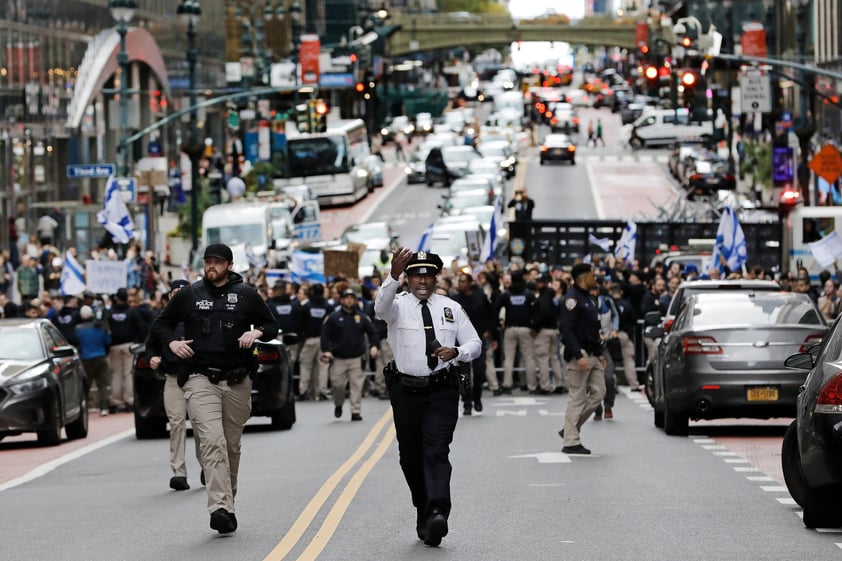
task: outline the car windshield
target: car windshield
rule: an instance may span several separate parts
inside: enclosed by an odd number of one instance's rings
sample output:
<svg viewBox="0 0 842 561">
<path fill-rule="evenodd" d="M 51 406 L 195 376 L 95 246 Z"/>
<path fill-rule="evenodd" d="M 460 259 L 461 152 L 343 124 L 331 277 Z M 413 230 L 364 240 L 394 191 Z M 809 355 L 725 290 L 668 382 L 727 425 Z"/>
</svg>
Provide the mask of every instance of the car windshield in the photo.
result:
<svg viewBox="0 0 842 561">
<path fill-rule="evenodd" d="M 430 252 L 434 253 L 441 256 L 460 256 L 466 248 L 466 240 L 464 232 L 453 231 L 440 234 L 434 234 L 430 246 Z"/>
<path fill-rule="evenodd" d="M 448 208 L 453 209 L 460 209 L 468 207 L 484 205 L 488 203 L 488 193 L 484 191 L 472 191 L 468 192 L 460 192 L 452 197 L 448 201 Z"/>
<path fill-rule="evenodd" d="M 465 163 L 475 159 L 479 159 L 481 157 L 477 152 L 470 148 L 464 149 L 458 147 L 455 149 L 446 149 L 441 151 L 446 164 L 451 165 L 457 163 Z"/>
<path fill-rule="evenodd" d="M 348 155 L 344 136 L 323 136 L 314 138 L 292 139 L 287 141 L 287 150 L 290 175 L 294 177 L 342 173 L 348 171 Z"/>
<path fill-rule="evenodd" d="M 494 142 L 496 143 L 483 143 L 477 148 L 480 154 L 485 157 L 507 157 L 509 153 L 508 147 L 506 143 Z"/>
<path fill-rule="evenodd" d="M 571 141 L 569 139 L 566 135 L 560 134 L 550 134 L 545 137 L 544 145 L 549 146 L 561 146 Z"/>
<path fill-rule="evenodd" d="M 15 360 L 32 360 L 44 358 L 43 348 L 36 330 L 27 328 L 5 328 L 0 330 L 0 359 Z"/>
<path fill-rule="evenodd" d="M 265 233 L 263 227 L 259 224 L 242 224 L 206 228 L 208 244 L 215 243 L 224 243 L 228 245 L 249 243 L 253 245 L 261 245 L 265 243 L 264 237 Z"/>
<path fill-rule="evenodd" d="M 390 238 L 388 227 L 382 223 L 371 223 L 367 224 L 360 224 L 350 227 L 342 234 L 341 239 L 345 243 L 350 242 L 365 243 L 369 240 L 377 238 L 379 239 Z"/>
<path fill-rule="evenodd" d="M 758 293 L 719 293 L 705 293 L 697 295 L 692 324 L 695 328 L 729 324 L 768 325 L 822 325 L 823 322 L 816 308 L 808 298 L 797 294 L 780 292 Z"/>
</svg>

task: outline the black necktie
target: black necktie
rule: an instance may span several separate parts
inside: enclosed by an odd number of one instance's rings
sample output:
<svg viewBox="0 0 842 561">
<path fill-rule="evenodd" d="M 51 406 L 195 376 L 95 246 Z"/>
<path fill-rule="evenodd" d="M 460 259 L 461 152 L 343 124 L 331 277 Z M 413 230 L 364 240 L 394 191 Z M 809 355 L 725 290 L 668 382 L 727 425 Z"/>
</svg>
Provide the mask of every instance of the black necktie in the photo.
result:
<svg viewBox="0 0 842 561">
<path fill-rule="evenodd" d="M 421 309 L 426 341 L 426 350 L 427 364 L 431 371 L 435 370 L 438 363 L 438 358 L 433 356 L 433 352 L 441 345 L 436 341 L 436 337 L 431 314 L 429 309 L 427 300 L 421 300 Z"/>
</svg>

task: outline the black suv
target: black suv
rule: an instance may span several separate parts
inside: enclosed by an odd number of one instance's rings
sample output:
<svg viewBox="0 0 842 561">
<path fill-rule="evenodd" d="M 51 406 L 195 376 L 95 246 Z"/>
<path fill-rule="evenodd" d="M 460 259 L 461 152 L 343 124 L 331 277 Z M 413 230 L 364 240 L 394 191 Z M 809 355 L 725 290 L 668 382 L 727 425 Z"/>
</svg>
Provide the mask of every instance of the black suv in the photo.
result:
<svg viewBox="0 0 842 561">
<path fill-rule="evenodd" d="M 282 342 L 276 339 L 269 342 L 257 342 L 256 347 L 258 366 L 257 372 L 253 377 L 251 416 L 270 416 L 272 427 L 281 430 L 289 430 L 296 421 L 292 364 L 288 351 Z M 159 369 L 154 370 L 150 367 L 144 344 L 137 344 L 130 347 L 133 353 L 134 409 L 135 430 L 137 439 L 161 438 L 167 436 L 167 419 L 163 404 L 163 393 L 165 374 Z"/>
</svg>

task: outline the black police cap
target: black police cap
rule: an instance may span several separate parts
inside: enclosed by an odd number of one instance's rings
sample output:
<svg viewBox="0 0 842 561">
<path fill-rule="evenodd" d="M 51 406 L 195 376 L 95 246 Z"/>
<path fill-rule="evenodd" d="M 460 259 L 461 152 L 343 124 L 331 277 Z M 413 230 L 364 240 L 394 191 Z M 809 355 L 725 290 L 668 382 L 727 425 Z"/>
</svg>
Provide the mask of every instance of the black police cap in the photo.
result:
<svg viewBox="0 0 842 561">
<path fill-rule="evenodd" d="M 405 269 L 406 275 L 435 275 L 443 268 L 443 263 L 440 257 L 436 254 L 424 251 L 420 251 L 413 254 Z"/>
<path fill-rule="evenodd" d="M 173 290 L 184 287 L 190 285 L 190 282 L 186 280 L 182 279 L 176 279 L 170 283 L 170 289 Z"/>
<path fill-rule="evenodd" d="M 233 253 L 228 245 L 221 243 L 214 243 L 207 246 L 205 250 L 203 258 L 206 259 L 210 257 L 214 257 L 229 262 L 233 262 Z"/>
</svg>

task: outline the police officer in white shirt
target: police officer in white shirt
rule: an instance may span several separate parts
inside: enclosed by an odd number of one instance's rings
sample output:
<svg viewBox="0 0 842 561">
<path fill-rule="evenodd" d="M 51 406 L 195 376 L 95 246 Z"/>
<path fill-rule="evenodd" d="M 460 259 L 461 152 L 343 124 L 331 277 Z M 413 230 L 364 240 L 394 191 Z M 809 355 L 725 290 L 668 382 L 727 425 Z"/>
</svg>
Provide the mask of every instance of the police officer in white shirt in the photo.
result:
<svg viewBox="0 0 842 561">
<path fill-rule="evenodd" d="M 402 470 L 411 492 L 412 501 L 417 510 L 416 530 L 419 539 L 429 546 L 438 546 L 448 531 L 447 521 L 451 507 L 450 482 L 452 468 L 448 458 L 450 444 L 458 417 L 459 394 L 457 361 L 468 362 L 480 356 L 482 343 L 467 315 L 460 305 L 452 299 L 435 293 L 436 277 L 443 264 L 438 255 L 399 248 L 394 253 L 390 273 L 383 282 L 375 301 L 375 314 L 388 323 L 388 339 L 396 359 L 384 369 L 393 411 Z M 400 276 L 405 271 L 409 292 L 397 294 Z"/>
</svg>

